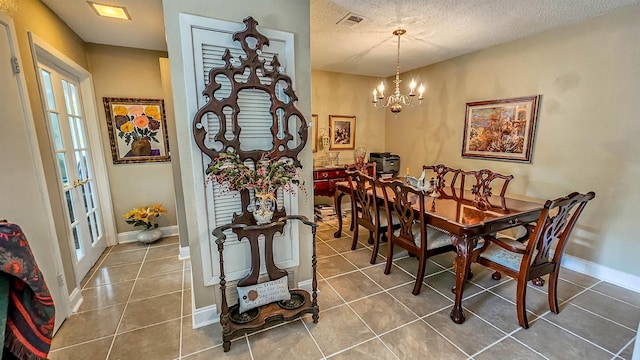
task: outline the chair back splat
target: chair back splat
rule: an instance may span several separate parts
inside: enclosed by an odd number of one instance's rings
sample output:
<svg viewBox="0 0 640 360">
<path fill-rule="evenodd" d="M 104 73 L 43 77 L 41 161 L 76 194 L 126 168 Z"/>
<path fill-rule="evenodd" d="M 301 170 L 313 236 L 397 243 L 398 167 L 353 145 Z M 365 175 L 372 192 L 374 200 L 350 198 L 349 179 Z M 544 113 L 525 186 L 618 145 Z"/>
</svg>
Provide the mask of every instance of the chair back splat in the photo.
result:
<svg viewBox="0 0 640 360">
<path fill-rule="evenodd" d="M 375 195 L 377 184 L 376 179 L 358 170 L 346 170 L 352 192 L 351 200 L 352 202 L 352 220 L 354 224 L 353 231 L 352 250 L 356 249 L 359 233 L 359 225 L 369 230 L 369 244 L 373 244 L 373 249 L 370 263 L 374 264 L 377 258 L 380 239 L 380 236 L 386 228 L 386 216 L 380 216 L 381 211 L 381 207 Z"/>
</svg>

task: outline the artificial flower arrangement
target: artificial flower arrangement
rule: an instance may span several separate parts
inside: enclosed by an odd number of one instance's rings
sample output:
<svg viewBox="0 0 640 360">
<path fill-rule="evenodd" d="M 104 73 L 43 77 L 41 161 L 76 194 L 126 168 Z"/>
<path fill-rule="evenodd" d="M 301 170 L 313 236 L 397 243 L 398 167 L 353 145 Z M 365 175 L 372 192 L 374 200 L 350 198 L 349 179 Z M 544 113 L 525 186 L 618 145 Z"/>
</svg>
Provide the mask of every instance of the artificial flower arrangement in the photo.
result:
<svg viewBox="0 0 640 360">
<path fill-rule="evenodd" d="M 159 142 L 157 135 L 161 125 L 160 121 L 161 117 L 159 107 L 155 105 L 151 105 L 144 107 L 140 105 L 126 106 L 119 105 L 114 107 L 115 121 L 116 128 L 118 129 L 118 136 L 125 141 L 128 146 L 132 140 L 138 140 L 145 139 L 149 141 Z"/>
<path fill-rule="evenodd" d="M 295 189 L 294 184 L 304 191 L 303 182 L 300 177 L 299 169 L 295 167 L 292 160 L 287 158 L 282 157 L 276 160 L 272 160 L 268 153 L 264 153 L 257 162 L 255 169 L 248 167 L 240 158 L 238 154 L 231 151 L 220 153 L 206 170 L 209 180 L 222 185 L 226 190 L 233 191 L 238 191 L 245 188 L 254 189 L 256 193 L 269 194 L 275 194 L 276 190 L 280 188 L 287 192 L 294 193 Z"/>
<path fill-rule="evenodd" d="M 167 212 L 166 208 L 161 204 L 154 204 L 154 205 L 135 208 L 126 213 L 124 216 L 127 219 L 126 222 L 135 226 L 143 226 L 147 229 L 158 228 L 157 218 L 162 215 L 165 215 Z"/>
</svg>

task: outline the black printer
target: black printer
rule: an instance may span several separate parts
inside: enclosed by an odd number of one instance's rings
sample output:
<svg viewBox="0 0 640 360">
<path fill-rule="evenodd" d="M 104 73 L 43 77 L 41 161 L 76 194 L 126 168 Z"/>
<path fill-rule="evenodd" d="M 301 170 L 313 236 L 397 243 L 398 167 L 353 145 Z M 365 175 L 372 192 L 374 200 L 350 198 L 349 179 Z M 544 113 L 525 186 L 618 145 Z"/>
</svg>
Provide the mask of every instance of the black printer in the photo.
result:
<svg viewBox="0 0 640 360">
<path fill-rule="evenodd" d="M 388 152 L 371 152 L 369 158 L 369 160 L 376 163 L 376 169 L 377 173 L 384 173 L 388 174 L 391 173 L 395 176 L 397 175 L 399 170 L 400 164 L 400 156 L 392 154 Z"/>
</svg>

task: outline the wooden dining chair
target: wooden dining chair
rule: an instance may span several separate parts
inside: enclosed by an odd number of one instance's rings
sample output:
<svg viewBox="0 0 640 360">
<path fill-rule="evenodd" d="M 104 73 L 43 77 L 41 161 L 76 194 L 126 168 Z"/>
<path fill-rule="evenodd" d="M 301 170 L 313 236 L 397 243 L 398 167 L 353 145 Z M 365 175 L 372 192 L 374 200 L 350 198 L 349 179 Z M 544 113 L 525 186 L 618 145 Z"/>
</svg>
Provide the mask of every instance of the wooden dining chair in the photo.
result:
<svg viewBox="0 0 640 360">
<path fill-rule="evenodd" d="M 426 261 L 428 257 L 446 252 L 455 250 L 450 236 L 440 231 L 427 227 L 425 209 L 425 193 L 398 180 L 391 181 L 380 181 L 380 185 L 384 198 L 384 206 L 389 223 L 394 216 L 398 219 L 399 225 L 398 229 L 388 228 L 387 233 L 388 240 L 386 265 L 384 273 L 389 275 L 392 265 L 394 246 L 399 246 L 418 258 L 418 267 L 415 284 L 412 293 L 418 296 L 421 288 L 426 266 Z"/>
<path fill-rule="evenodd" d="M 487 202 L 492 195 L 497 195 L 503 198 L 505 194 L 510 181 L 514 178 L 513 175 L 505 175 L 494 172 L 488 169 L 481 169 L 483 170 L 471 171 L 460 171 L 461 180 L 460 185 L 461 197 L 464 193 L 465 187 L 470 184 L 471 191 L 474 196 L 474 201 L 483 202 Z M 494 194 L 494 188 L 497 185 L 500 189 L 500 194 Z"/>
<path fill-rule="evenodd" d="M 456 188 L 456 183 L 462 170 L 460 169 L 454 169 L 447 166 L 443 164 L 438 164 L 436 165 L 423 165 L 423 170 L 427 170 L 427 177 L 429 178 L 434 177 L 437 186 L 437 190 L 442 194 L 452 196 Z M 446 189 L 450 189 L 449 193 L 446 192 Z"/>
<path fill-rule="evenodd" d="M 561 261 L 566 244 L 575 225 L 587 202 L 595 197 L 595 193 L 591 192 L 584 194 L 574 192 L 566 196 L 546 202 L 533 230 L 524 243 L 517 241 L 505 239 L 499 239 L 493 236 L 484 236 L 484 245 L 472 253 L 472 261 L 505 274 L 517 280 L 516 301 L 516 307 L 519 324 L 525 329 L 529 327 L 526 312 L 526 290 L 528 281 L 549 274 L 548 285 L 548 299 L 550 310 L 555 313 L 559 312 L 557 297 L 557 284 Z"/>
<path fill-rule="evenodd" d="M 380 203 L 375 195 L 377 186 L 377 182 L 375 178 L 364 173 L 358 170 L 352 171 L 346 170 L 352 192 L 351 198 L 352 202 L 353 215 L 352 220 L 354 224 L 353 231 L 353 239 L 351 249 L 355 251 L 359 233 L 359 225 L 369 230 L 369 244 L 373 244 L 372 254 L 370 263 L 374 264 L 377 258 L 380 240 L 380 236 L 386 229 L 388 224 L 394 222 L 389 222 Z"/>
<path fill-rule="evenodd" d="M 376 177 L 376 162 L 361 163 L 357 162 L 356 163 L 350 164 L 345 165 L 345 171 L 355 171 L 357 170 L 362 172 L 371 177 Z M 354 231 L 354 217 L 356 213 L 359 209 L 353 207 L 354 203 L 352 200 L 351 218 L 350 225 L 350 231 Z"/>
</svg>

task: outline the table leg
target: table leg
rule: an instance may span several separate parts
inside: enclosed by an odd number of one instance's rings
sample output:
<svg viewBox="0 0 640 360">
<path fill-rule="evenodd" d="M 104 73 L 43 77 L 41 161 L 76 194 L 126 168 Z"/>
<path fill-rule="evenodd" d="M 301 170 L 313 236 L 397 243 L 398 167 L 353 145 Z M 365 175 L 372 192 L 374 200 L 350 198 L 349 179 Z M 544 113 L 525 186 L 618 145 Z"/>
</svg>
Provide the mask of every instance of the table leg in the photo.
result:
<svg viewBox="0 0 640 360">
<path fill-rule="evenodd" d="M 342 233 L 342 225 L 343 227 L 342 214 L 341 207 L 342 199 L 345 194 L 344 192 L 340 191 L 336 191 L 334 195 L 334 207 L 338 221 L 338 228 L 336 232 L 334 233 L 334 237 L 337 238 L 341 237 Z"/>
<path fill-rule="evenodd" d="M 452 241 L 457 250 L 457 255 L 454 262 L 456 273 L 455 298 L 454 306 L 450 314 L 451 319 L 456 323 L 461 324 L 465 321 L 465 316 L 462 307 L 462 301 L 464 286 L 470 269 L 471 261 L 471 255 L 477 241 L 475 238 L 462 237 L 452 236 Z"/>
</svg>

